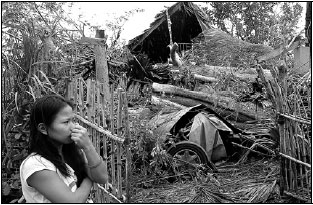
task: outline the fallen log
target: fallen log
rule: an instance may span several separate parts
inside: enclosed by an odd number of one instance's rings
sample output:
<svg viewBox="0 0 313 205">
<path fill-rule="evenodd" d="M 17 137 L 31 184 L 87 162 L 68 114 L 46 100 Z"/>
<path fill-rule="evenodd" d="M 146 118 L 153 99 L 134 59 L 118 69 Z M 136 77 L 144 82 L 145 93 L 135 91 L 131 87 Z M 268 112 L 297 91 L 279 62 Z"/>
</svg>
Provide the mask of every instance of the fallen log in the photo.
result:
<svg viewBox="0 0 313 205">
<path fill-rule="evenodd" d="M 201 81 L 203 81 L 207 83 L 213 83 L 218 81 L 219 80 L 213 77 L 210 77 L 197 74 L 193 74 L 194 79 Z M 172 73 L 176 73 L 177 74 L 181 72 L 182 71 L 176 70 L 171 70 Z"/>
<path fill-rule="evenodd" d="M 224 104 L 227 106 L 225 107 L 231 106 L 235 104 L 235 100 L 231 98 L 227 97 L 217 96 L 215 92 L 206 93 L 200 92 L 192 91 L 175 86 L 166 84 L 152 83 L 152 88 L 153 92 L 162 93 L 173 95 L 181 96 L 185 97 L 215 104 Z"/>
<path fill-rule="evenodd" d="M 234 99 L 227 97 L 218 96 L 214 93 L 208 93 L 210 94 L 199 92 L 191 91 L 171 85 L 154 83 L 153 82 L 152 87 L 153 92 L 157 92 L 158 93 L 175 95 L 169 98 L 162 97 L 165 99 L 181 105 L 189 107 L 194 106 L 198 104 L 202 104 L 206 105 L 212 109 L 213 109 L 223 117 L 232 118 L 230 119 L 239 122 L 243 122 L 256 119 L 253 114 L 247 113 L 243 110 L 241 110 L 237 103 Z"/>
<path fill-rule="evenodd" d="M 238 71 L 234 71 L 239 68 L 233 67 L 225 67 L 215 66 L 205 65 L 205 66 L 203 69 L 206 74 L 206 76 L 209 76 L 214 77 L 219 76 L 223 73 L 227 75 L 229 74 L 233 74 L 235 76 L 233 77 L 239 78 L 244 80 L 253 81 L 258 77 L 258 73 L 256 68 L 246 68 L 242 70 Z M 270 80 L 274 78 L 273 77 L 270 71 L 271 70 L 264 70 L 264 74 L 266 78 L 266 79 Z"/>
<path fill-rule="evenodd" d="M 162 105 L 169 106 L 181 109 L 183 109 L 187 108 L 187 107 L 177 103 L 175 103 L 171 101 L 164 99 L 159 98 L 155 96 L 151 96 L 151 103 L 157 105 Z"/>
<path fill-rule="evenodd" d="M 209 77 L 196 74 L 194 74 L 194 78 L 197 80 L 203 81 L 209 83 L 213 83 L 218 81 L 219 80 L 213 77 Z"/>
<path fill-rule="evenodd" d="M 245 113 L 244 111 L 237 109 L 226 108 L 222 106 L 218 105 L 214 105 L 214 103 L 201 101 L 202 100 L 197 100 L 184 97 L 177 96 L 174 96 L 170 97 L 162 97 L 163 101 L 165 99 L 184 106 L 188 107 L 192 107 L 198 105 L 198 104 L 202 104 L 207 106 L 213 110 L 221 116 L 226 120 L 229 120 L 234 121 L 239 123 L 243 123 L 247 121 L 253 120 L 257 119 L 253 115 L 249 113 Z"/>
</svg>

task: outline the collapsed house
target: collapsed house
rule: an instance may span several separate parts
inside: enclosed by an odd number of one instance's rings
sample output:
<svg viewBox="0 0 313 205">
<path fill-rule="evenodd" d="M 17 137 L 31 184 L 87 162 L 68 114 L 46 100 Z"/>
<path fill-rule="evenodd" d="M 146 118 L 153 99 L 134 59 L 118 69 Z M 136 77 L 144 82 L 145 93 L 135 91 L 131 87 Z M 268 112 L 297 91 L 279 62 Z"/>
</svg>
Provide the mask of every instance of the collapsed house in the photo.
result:
<svg viewBox="0 0 313 205">
<path fill-rule="evenodd" d="M 202 32 L 207 29 L 211 27 L 210 24 L 209 19 L 203 10 L 193 3 L 191 2 L 179 2 L 168 8 L 168 14 L 172 23 L 171 27 L 172 35 L 173 42 L 176 42 L 180 45 L 187 44 L 192 42 L 191 40 L 197 36 Z M 164 10 L 157 14 L 153 23 L 151 23 L 150 28 L 145 30 L 142 34 L 130 40 L 127 46 L 133 54 L 143 53 L 147 55 L 150 60 L 156 62 L 166 62 L 169 55 L 169 50 L 167 47 L 170 43 L 170 34 L 169 34 L 166 10 Z M 182 48 L 182 49 L 186 49 L 186 47 Z"/>
</svg>

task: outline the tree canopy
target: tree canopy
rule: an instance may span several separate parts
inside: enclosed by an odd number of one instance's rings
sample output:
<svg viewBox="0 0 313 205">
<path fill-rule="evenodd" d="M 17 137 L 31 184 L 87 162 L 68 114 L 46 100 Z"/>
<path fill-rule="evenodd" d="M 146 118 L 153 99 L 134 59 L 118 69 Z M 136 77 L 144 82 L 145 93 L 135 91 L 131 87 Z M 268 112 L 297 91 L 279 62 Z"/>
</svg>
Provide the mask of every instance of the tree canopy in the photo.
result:
<svg viewBox="0 0 313 205">
<path fill-rule="evenodd" d="M 299 3 L 293 2 L 209 2 L 208 4 L 212 9 L 206 9 L 206 12 L 209 16 L 217 28 L 250 43 L 261 44 L 266 44 L 273 47 L 281 43 L 285 39 L 295 35 L 297 30 L 297 26 L 300 19 L 303 8 Z"/>
</svg>

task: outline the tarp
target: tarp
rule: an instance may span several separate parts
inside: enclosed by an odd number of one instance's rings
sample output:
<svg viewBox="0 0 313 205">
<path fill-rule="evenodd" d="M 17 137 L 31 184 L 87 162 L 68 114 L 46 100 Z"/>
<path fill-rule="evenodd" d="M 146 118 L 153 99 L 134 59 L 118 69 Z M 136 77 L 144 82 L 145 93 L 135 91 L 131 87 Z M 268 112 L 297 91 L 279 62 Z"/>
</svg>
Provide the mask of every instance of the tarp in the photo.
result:
<svg viewBox="0 0 313 205">
<path fill-rule="evenodd" d="M 227 156 L 226 150 L 221 137 L 219 133 L 219 130 L 227 131 L 232 134 L 232 130 L 228 127 L 220 120 L 213 114 L 209 114 L 202 112 L 195 116 L 193 122 L 189 135 L 189 141 L 193 142 L 199 145 L 205 149 L 210 160 L 213 161 L 217 161 Z"/>
<path fill-rule="evenodd" d="M 211 109 L 204 105 L 200 104 L 193 107 L 186 108 L 179 111 L 168 114 L 164 114 L 158 115 L 151 119 L 149 123 L 149 128 L 153 130 L 154 135 L 159 137 L 164 140 L 166 140 L 168 134 L 176 135 L 180 129 L 184 128 L 187 124 L 192 123 L 189 135 L 189 140 L 198 144 L 205 149 L 208 155 L 212 161 L 216 161 L 226 156 L 226 150 L 229 155 L 233 152 L 232 148 L 232 144 L 229 142 L 237 135 L 233 135 L 242 132 L 233 126 L 228 122 L 221 117 L 215 112 Z"/>
</svg>

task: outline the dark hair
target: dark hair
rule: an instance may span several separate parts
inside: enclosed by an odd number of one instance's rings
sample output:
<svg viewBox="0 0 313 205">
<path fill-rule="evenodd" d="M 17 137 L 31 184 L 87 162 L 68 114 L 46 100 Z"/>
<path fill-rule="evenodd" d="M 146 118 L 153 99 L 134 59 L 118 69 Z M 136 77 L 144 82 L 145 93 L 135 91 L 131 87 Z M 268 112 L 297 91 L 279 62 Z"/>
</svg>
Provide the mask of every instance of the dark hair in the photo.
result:
<svg viewBox="0 0 313 205">
<path fill-rule="evenodd" d="M 63 175 L 68 177 L 70 173 L 65 164 L 65 162 L 74 170 L 77 177 L 77 185 L 79 186 L 83 179 L 86 175 L 84 168 L 84 163 L 83 158 L 80 151 L 74 142 L 69 144 L 64 144 L 62 150 L 64 161 L 58 152 L 55 140 L 40 132 L 37 129 L 39 124 L 42 123 L 49 127 L 54 120 L 58 112 L 63 108 L 68 105 L 74 108 L 71 102 L 58 95 L 48 95 L 36 100 L 31 110 L 30 119 L 30 134 L 29 149 L 29 153 L 35 153 L 39 155 L 52 162 L 56 167 Z"/>
</svg>

